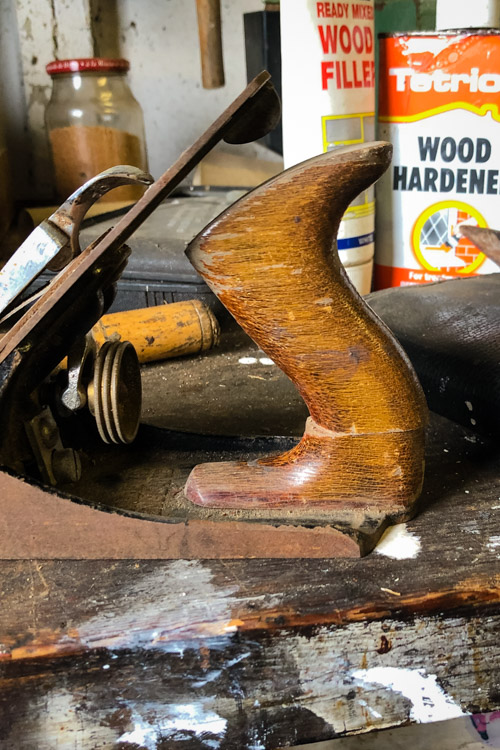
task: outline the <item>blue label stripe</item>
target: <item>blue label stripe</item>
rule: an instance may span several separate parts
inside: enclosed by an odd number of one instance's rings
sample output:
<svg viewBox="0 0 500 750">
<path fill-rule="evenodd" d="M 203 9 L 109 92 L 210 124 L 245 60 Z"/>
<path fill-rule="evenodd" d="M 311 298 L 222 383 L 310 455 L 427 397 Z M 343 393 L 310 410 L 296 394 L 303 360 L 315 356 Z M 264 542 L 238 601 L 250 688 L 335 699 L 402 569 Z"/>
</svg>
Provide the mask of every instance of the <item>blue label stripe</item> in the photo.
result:
<svg viewBox="0 0 500 750">
<path fill-rule="evenodd" d="M 374 242 L 374 232 L 356 237 L 341 239 L 337 240 L 337 246 L 339 250 L 344 250 L 357 247 L 363 246 Z"/>
</svg>

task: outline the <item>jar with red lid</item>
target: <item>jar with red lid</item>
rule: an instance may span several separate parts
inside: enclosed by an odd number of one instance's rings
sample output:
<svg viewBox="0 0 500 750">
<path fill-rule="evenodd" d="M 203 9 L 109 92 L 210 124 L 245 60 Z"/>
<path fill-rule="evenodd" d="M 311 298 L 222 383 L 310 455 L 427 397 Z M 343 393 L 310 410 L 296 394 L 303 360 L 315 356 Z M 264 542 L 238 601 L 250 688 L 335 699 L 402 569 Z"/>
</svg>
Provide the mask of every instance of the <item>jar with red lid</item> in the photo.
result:
<svg viewBox="0 0 500 750">
<path fill-rule="evenodd" d="M 140 106 L 129 88 L 126 76 L 129 66 L 128 61 L 122 59 L 86 58 L 54 61 L 48 64 L 46 68 L 53 81 L 52 95 L 46 110 L 46 121 L 53 161 L 58 199 L 63 200 L 90 178 L 107 168 L 121 164 L 132 165 L 148 171 L 145 142 L 143 114 Z M 139 186 L 126 186 L 108 192 L 102 200 L 115 201 L 137 200 L 145 189 Z"/>
</svg>

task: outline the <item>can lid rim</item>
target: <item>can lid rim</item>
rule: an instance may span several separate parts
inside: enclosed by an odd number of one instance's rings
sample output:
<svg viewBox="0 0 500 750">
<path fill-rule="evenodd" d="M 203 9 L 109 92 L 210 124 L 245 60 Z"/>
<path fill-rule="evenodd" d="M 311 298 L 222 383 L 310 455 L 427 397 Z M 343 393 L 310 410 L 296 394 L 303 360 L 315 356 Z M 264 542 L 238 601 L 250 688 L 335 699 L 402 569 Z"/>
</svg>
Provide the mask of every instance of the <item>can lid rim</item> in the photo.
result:
<svg viewBox="0 0 500 750">
<path fill-rule="evenodd" d="M 99 58 L 75 58 L 73 59 L 56 60 L 46 64 L 46 70 L 49 75 L 55 75 L 65 73 L 112 71 L 128 71 L 130 67 L 129 61 L 125 59 Z"/>
<path fill-rule="evenodd" d="M 476 28 L 464 28 L 440 30 L 410 31 L 386 32 L 379 32 L 377 36 L 381 39 L 413 37 L 440 37 L 444 38 L 476 36 L 496 36 L 500 35 L 500 29 L 478 27 Z"/>
</svg>

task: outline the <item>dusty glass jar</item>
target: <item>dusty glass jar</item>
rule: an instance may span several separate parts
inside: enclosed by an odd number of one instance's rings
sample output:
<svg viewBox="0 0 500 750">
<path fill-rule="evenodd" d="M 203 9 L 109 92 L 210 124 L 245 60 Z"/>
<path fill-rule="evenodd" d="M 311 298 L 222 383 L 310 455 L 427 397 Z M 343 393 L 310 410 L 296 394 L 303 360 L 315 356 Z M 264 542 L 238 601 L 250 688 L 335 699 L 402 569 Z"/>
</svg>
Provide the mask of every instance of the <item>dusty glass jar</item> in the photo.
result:
<svg viewBox="0 0 500 750">
<path fill-rule="evenodd" d="M 126 77 L 129 66 L 128 61 L 122 59 L 86 58 L 54 61 L 48 64 L 46 68 L 53 81 L 52 95 L 46 109 L 46 123 L 52 154 L 58 198 L 62 201 L 87 180 L 107 168 L 121 164 L 128 164 L 148 170 L 142 109 L 129 88 Z M 146 189 L 138 186 L 127 186 L 110 191 L 103 199 L 109 201 L 136 200 Z"/>
</svg>

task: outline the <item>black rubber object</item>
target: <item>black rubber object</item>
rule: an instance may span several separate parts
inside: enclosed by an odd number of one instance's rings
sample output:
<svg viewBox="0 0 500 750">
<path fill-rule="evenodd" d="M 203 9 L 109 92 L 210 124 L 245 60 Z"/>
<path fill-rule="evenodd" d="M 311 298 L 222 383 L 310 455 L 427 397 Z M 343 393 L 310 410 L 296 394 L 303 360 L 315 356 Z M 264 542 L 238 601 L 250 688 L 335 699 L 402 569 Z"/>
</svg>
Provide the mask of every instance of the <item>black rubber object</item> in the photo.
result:
<svg viewBox="0 0 500 750">
<path fill-rule="evenodd" d="M 415 286 L 386 289 L 366 296 L 366 301 L 395 334 L 410 358 L 423 387 L 431 410 L 483 434 L 500 437 L 500 273 Z"/>
</svg>

